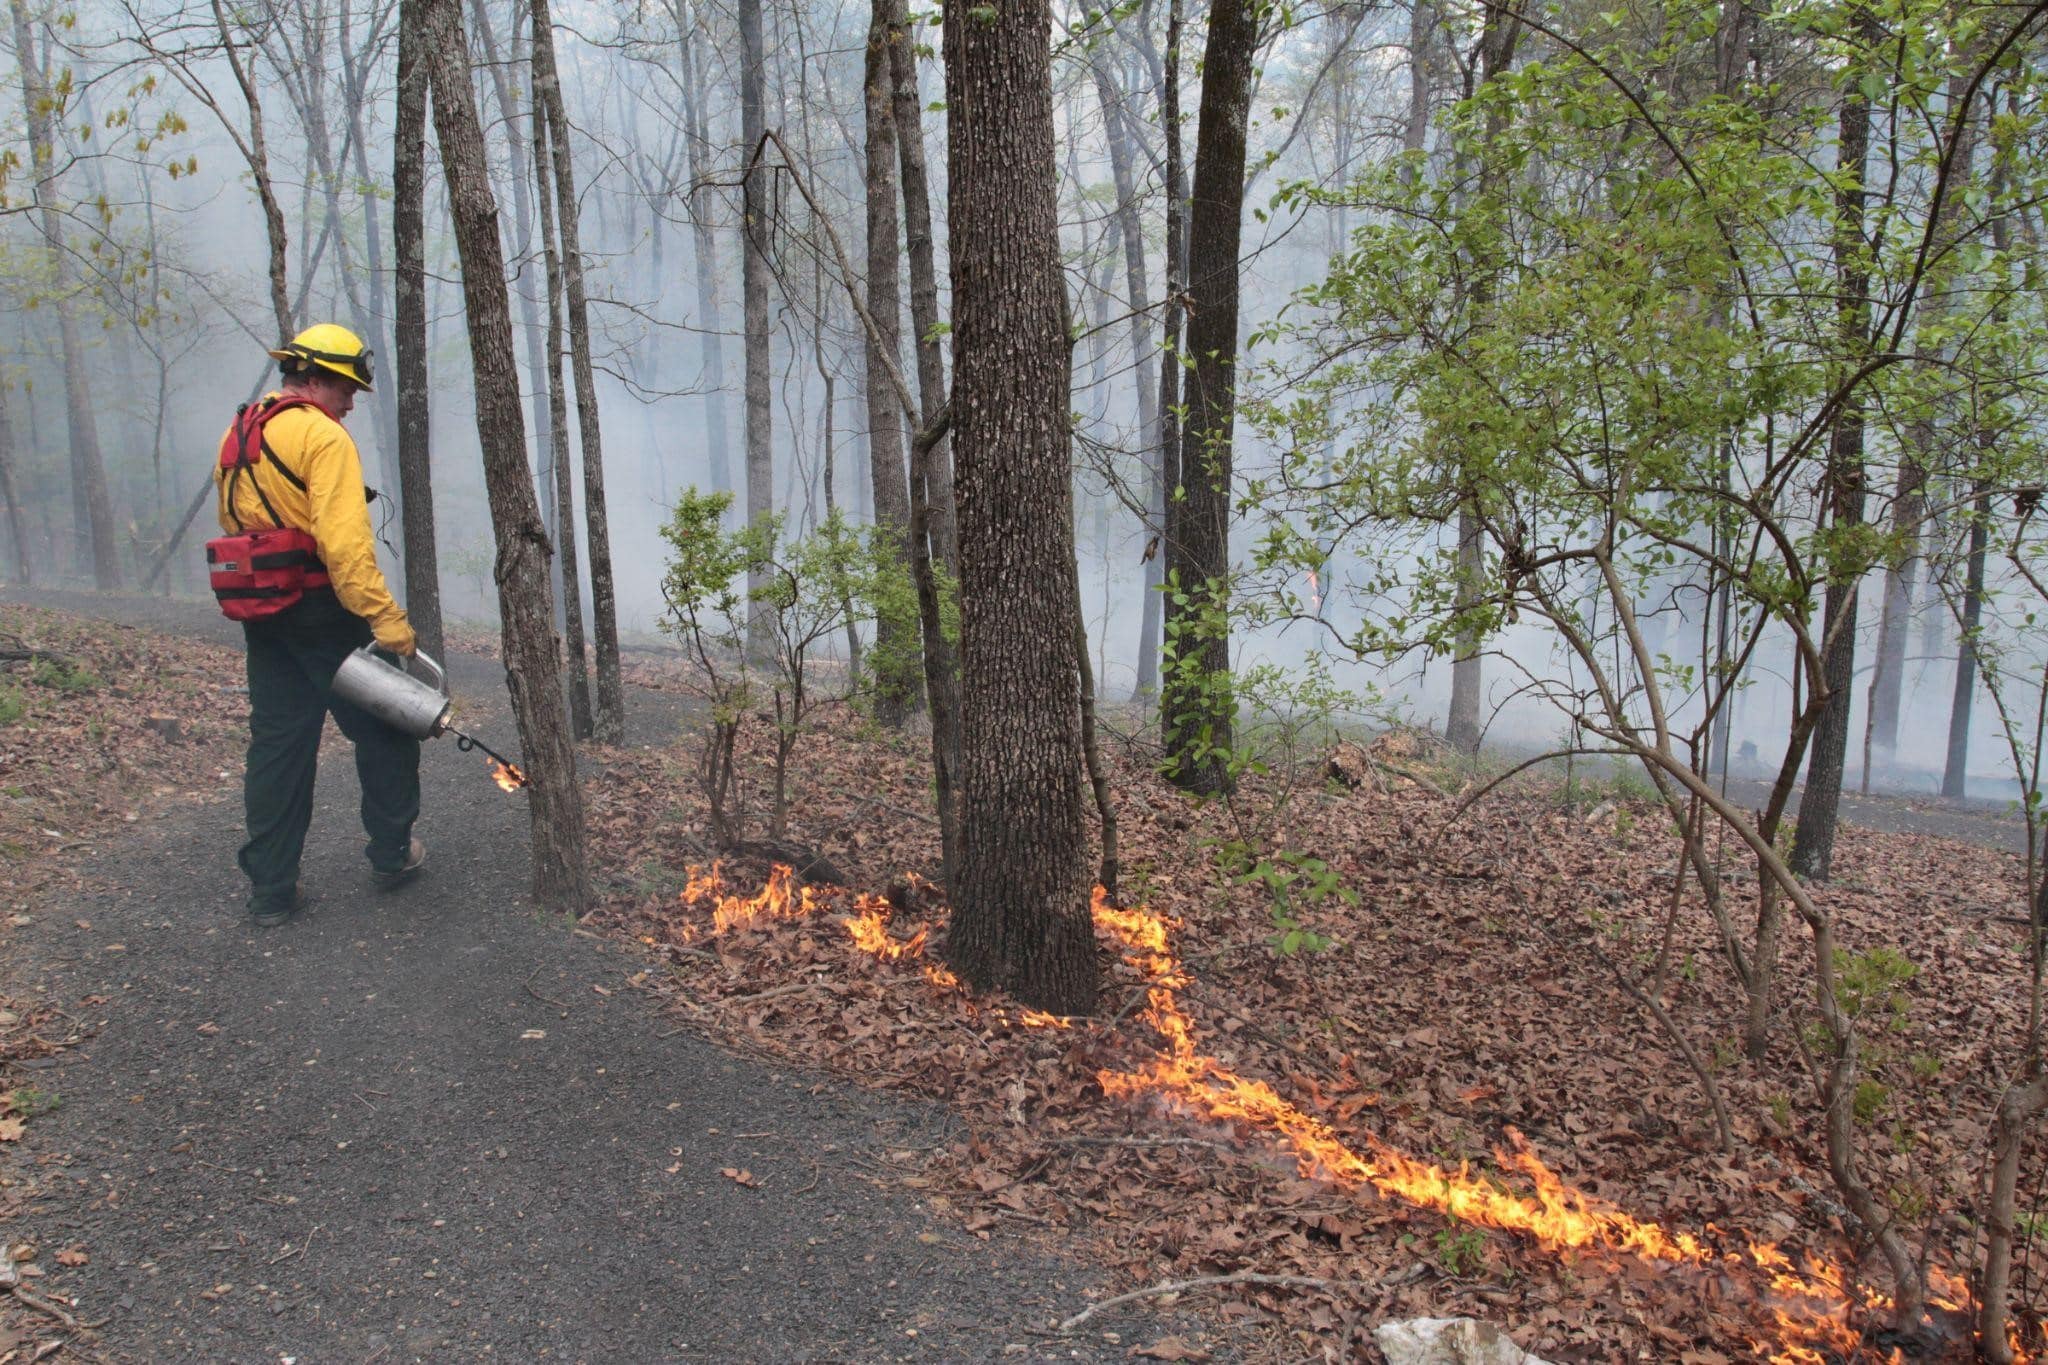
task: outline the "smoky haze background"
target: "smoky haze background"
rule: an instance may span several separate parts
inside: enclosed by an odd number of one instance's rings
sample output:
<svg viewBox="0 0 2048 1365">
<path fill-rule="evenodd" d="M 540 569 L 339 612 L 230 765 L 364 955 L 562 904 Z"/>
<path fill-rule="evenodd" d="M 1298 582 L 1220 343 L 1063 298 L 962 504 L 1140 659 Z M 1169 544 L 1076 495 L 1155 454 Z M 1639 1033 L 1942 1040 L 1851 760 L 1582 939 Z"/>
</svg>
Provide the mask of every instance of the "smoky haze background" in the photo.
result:
<svg viewBox="0 0 2048 1365">
<path fill-rule="evenodd" d="M 0 143 L 17 153 L 0 222 L 0 350 L 27 538 L 43 583 L 78 578 L 53 280 L 32 216 L 23 61 L 38 63 L 60 96 L 60 202 L 78 279 L 93 392 L 131 587 L 174 533 L 235 407 L 271 382 L 266 233 L 248 167 L 226 123 L 245 136 L 248 116 L 210 9 L 91 0 L 59 15 L 29 5 L 1 37 Z M 557 40 L 581 200 L 621 627 L 631 639 L 660 633 L 661 525 L 682 488 L 738 487 L 741 453 L 737 41 L 725 13 L 668 3 L 559 6 Z M 355 10 L 322 0 L 271 1 L 233 27 L 262 104 L 299 325 L 330 318 L 359 328 L 378 352 L 379 390 L 350 420 L 372 483 L 395 495 L 389 204 L 396 16 L 388 0 Z M 1095 63 L 1138 112 L 1137 192 L 1152 206 L 1162 198 L 1156 90 L 1136 44 L 1073 42 L 1081 8 L 1055 5 L 1060 194 L 1073 316 L 1076 530 L 1083 605 L 1103 696 L 1122 700 L 1136 685 L 1144 594 L 1146 433 L 1140 427 L 1138 385 L 1157 386 L 1156 351 L 1136 345 Z M 1255 94 L 1242 314 L 1248 334 L 1269 325 L 1343 251 L 1359 211 L 1276 202 L 1287 183 L 1335 186 L 1401 150 L 1410 104 L 1404 11 L 1343 6 L 1298 20 L 1268 47 Z M 871 515 L 861 340 L 823 233 L 786 177 L 776 178 L 772 307 L 776 501 L 798 528 L 816 523 L 830 500 L 862 520 Z M 520 405 L 544 509 L 554 460 L 531 367 L 520 392 L 473 393 L 453 241 L 430 138 L 427 240 L 433 468 L 442 588 L 450 618 L 495 625 L 492 549 L 474 421 L 477 403 Z M 862 63 L 868 8 L 797 1 L 768 6 L 768 126 L 781 130 L 851 260 L 862 260 Z M 1337 683 L 1362 695 L 1361 718 L 1441 725 L 1449 690 L 1449 659 L 1359 660 L 1341 643 L 1368 615 L 1398 608 L 1363 595 L 1373 549 L 1341 547 L 1316 577 L 1281 584 L 1306 619 L 1241 629 L 1232 646 L 1241 665 L 1326 663 Z M 522 364 L 545 294 L 533 216 L 522 10 L 505 0 L 478 0 L 466 10 L 494 165 Z M 1877 784 L 1926 792 L 1939 786 L 1958 637 L 1946 603 L 1923 583 L 1915 602 L 1899 748 Z M 1488 641 L 1488 742 L 1525 749 L 1555 744 L 1566 724 L 1556 706 L 1523 693 L 1526 675 L 1570 679 L 1571 664 L 1547 630 L 1524 622 Z M 1792 700 L 1790 650 L 1779 640 L 1752 660 L 1733 713 L 1736 772 L 1774 770 Z M 1683 664 L 1711 653 L 1700 593 L 1667 583 L 1648 621 L 1652 648 Z M 1980 693 L 1972 733 L 1972 794 L 2004 798 L 2017 791 L 1996 716 Z M 2030 620 L 2000 614 L 1995 580 L 1987 620 L 2010 677 L 2038 676 L 2041 647 Z M 1856 781 L 1882 593 L 1872 575 L 1861 616 L 1849 780 Z M 1243 376 L 1252 402 L 1287 384 L 1291 342 L 1267 340 L 1248 351 Z M 162 588 L 200 595 L 210 504 L 176 552 Z M 1147 210 L 1147 336 L 1156 347 L 1163 267 L 1160 217 Z M 936 112 L 925 120 L 944 289 L 944 120 Z M 1282 454 L 1251 423 L 1239 421 L 1237 468 L 1257 480 Z M 394 501 L 376 504 L 389 581 L 402 588 Z M 1182 95 L 1190 145 L 1199 83 L 1191 59 Z M 918 63 L 928 106 L 943 94 L 935 58 Z M 692 146 L 692 102 L 700 102 L 704 141 Z"/>
</svg>

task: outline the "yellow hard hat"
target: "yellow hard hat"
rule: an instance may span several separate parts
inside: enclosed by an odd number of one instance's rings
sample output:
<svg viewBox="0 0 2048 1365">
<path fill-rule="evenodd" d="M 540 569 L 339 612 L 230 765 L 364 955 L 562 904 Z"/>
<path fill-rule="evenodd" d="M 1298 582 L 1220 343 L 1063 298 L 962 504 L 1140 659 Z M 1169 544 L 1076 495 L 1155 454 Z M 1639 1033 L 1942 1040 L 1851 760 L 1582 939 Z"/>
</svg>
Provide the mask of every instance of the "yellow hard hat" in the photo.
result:
<svg viewBox="0 0 2048 1365">
<path fill-rule="evenodd" d="M 321 323 L 307 328 L 282 347 L 266 352 L 273 358 L 285 363 L 287 374 L 310 363 L 347 378 L 366 391 L 372 390 L 372 353 L 355 333 L 335 323 Z"/>
</svg>

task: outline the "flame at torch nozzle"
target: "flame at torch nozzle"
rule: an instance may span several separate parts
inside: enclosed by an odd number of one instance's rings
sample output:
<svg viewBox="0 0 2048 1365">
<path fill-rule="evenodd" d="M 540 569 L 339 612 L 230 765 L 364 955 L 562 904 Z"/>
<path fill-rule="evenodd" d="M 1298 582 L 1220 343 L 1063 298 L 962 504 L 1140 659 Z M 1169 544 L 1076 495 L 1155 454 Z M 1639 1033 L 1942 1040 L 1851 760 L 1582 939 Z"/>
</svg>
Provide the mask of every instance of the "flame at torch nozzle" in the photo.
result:
<svg viewBox="0 0 2048 1365">
<path fill-rule="evenodd" d="M 492 780 L 505 792 L 514 792 L 529 785 L 529 779 L 520 768 L 502 757 L 479 740 L 451 726 L 447 732 L 455 736 L 458 749 L 465 752 L 474 749 L 482 752 L 490 763 Z"/>
</svg>

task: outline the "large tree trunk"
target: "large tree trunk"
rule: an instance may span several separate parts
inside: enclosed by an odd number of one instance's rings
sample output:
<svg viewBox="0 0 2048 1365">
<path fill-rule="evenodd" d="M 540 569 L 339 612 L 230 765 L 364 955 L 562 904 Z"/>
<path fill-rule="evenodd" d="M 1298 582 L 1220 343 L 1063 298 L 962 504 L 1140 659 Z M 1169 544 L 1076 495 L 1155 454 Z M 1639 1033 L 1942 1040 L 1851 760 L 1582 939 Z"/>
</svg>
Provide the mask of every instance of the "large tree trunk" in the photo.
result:
<svg viewBox="0 0 2048 1365">
<path fill-rule="evenodd" d="M 554 184 L 579 424 L 579 438 L 585 498 L 584 525 L 589 564 L 597 690 L 592 735 L 599 743 L 617 745 L 624 740 L 624 708 L 613 567 L 610 551 L 598 402 L 595 387 L 588 308 L 578 221 L 578 202 L 568 140 L 569 125 L 558 76 L 547 0 L 531 0 L 533 24 L 532 50 L 537 108 L 544 108 L 550 124 Z"/>
<path fill-rule="evenodd" d="M 1162 727 L 1171 780 L 1191 792 L 1214 795 L 1229 788 L 1235 712 L 1229 653 L 1229 539 L 1239 295 L 1239 255 L 1245 179 L 1246 133 L 1258 23 L 1250 0 L 1213 0 L 1209 16 L 1190 224 L 1188 349 L 1192 366 L 1186 400 L 1187 428 L 1182 439 L 1177 514 L 1171 517 L 1165 546 L 1167 584 L 1164 629 L 1170 662 L 1162 686 Z"/>
<path fill-rule="evenodd" d="M 1829 880 L 1850 728 L 1859 583 L 1855 577 L 1835 573 L 1825 591 L 1823 678 L 1813 681 L 1827 696 L 1814 741 L 1796 824 L 1790 867 L 1804 878 L 1822 882 Z M 1834 249 L 1838 288 L 1838 375 L 1852 374 L 1868 347 L 1870 264 L 1865 239 L 1865 175 L 1871 122 L 1870 103 L 1854 76 L 1864 63 L 1853 62 L 1839 115 L 1838 165 L 1852 177 L 1836 191 Z M 1831 432 L 1826 480 L 1829 523 L 1839 531 L 1864 521 L 1864 404 L 1860 392 L 1846 394 Z M 1857 20 L 1865 52 L 1876 42 L 1875 21 L 1866 9 Z"/>
<path fill-rule="evenodd" d="M 765 60 L 760 0 L 738 0 L 737 11 L 741 42 L 741 112 L 744 170 L 742 196 L 746 475 L 746 512 L 749 526 L 760 526 L 773 514 L 772 361 L 768 296 L 771 187 L 762 157 L 765 120 L 763 87 Z M 769 608 L 760 600 L 766 578 L 755 569 L 748 576 L 749 608 L 747 649 L 765 659 L 773 650 Z"/>
<path fill-rule="evenodd" d="M 533 113 L 533 160 L 543 253 L 547 314 L 545 345 L 546 385 L 551 449 L 558 454 L 551 467 L 548 490 L 559 570 L 555 579 L 562 596 L 557 610 L 564 628 L 572 734 L 579 740 L 594 735 L 582 608 L 572 467 L 569 458 L 567 400 L 562 374 L 564 359 L 562 269 L 554 218 L 556 197 L 552 177 L 551 139 L 559 135 L 546 102 L 537 101 Z"/>
<path fill-rule="evenodd" d="M 950 450 L 940 417 L 947 404 L 945 362 L 940 323 L 933 234 L 916 53 L 905 0 L 892 0 L 890 11 L 890 54 L 893 91 L 892 104 L 900 166 L 919 395 L 919 433 L 911 442 L 909 476 L 910 521 L 909 538 L 910 565 L 918 597 L 925 685 L 932 727 L 933 782 L 945 875 L 950 879 L 958 857 L 957 775 L 960 761 L 960 697 L 956 652 L 945 632 L 937 565 L 955 582 L 958 572 Z"/>
<path fill-rule="evenodd" d="M 1143 363 L 1148 350 L 1147 317 L 1150 308 L 1144 235 L 1136 185 L 1133 118 L 1100 56 L 1093 65 L 1097 97 L 1102 109 L 1117 203 L 1116 214 L 1124 247 L 1133 382 L 1136 390 L 1141 448 L 1148 450 L 1141 589 L 1141 618 L 1136 690 L 1141 697 L 1156 696 L 1164 560 L 1156 551 L 1163 535 L 1166 489 L 1157 454 L 1163 439 L 1156 402 L 1158 392 Z M 1162 350 L 1157 358 L 1162 369 L 1172 362 Z"/>
<path fill-rule="evenodd" d="M 955 321 L 954 415 L 960 516 L 962 736 L 961 844 L 947 957 L 974 985 L 1002 987 L 1027 1004 L 1064 1014 L 1090 1011 L 1097 992 L 1096 946 L 1088 902 L 1087 836 L 1079 787 L 1082 764 L 1069 423 L 1069 350 L 1058 222 L 1048 0 L 999 0 L 995 6 L 948 10 L 944 27 L 949 144 L 949 242 Z"/>
<path fill-rule="evenodd" d="M 120 559 L 110 498 L 97 429 L 95 399 L 78 323 L 73 270 L 57 201 L 60 189 L 53 119 L 54 106 L 40 61 L 31 22 L 23 0 L 10 0 L 22 86 L 40 228 L 49 259 L 64 376 L 74 509 L 82 510 L 83 516 L 73 515 L 75 564 L 82 571 L 89 560 L 96 588 L 106 592 L 120 587 Z"/>
<path fill-rule="evenodd" d="M 394 351 L 398 425 L 397 436 L 407 612 L 421 646 L 437 658 L 445 657 L 431 476 L 425 285 L 424 178 L 426 120 L 431 78 L 421 4 L 402 0 L 400 13 L 393 173 L 394 303 Z"/>
<path fill-rule="evenodd" d="M 690 29 L 678 14 L 680 82 L 685 113 L 687 169 L 692 188 L 690 194 L 696 295 L 701 329 L 701 363 L 710 485 L 717 491 L 736 491 L 730 464 L 722 308 L 718 284 L 718 251 L 713 219 L 714 194 L 710 184 L 710 147 L 705 106 L 704 69 Z"/>
<path fill-rule="evenodd" d="M 520 405 L 489 398 L 519 392 L 496 203 L 491 190 L 457 0 L 402 0 L 408 6 L 425 5 L 425 54 L 433 74 L 433 110 L 462 270 L 477 406 L 477 424 L 497 545 L 494 575 L 499 591 L 504 658 L 511 699 L 522 742 L 529 796 L 534 897 L 545 907 L 579 915 L 589 906 L 582 803 L 574 749 L 563 714 L 559 662 L 551 620 L 547 538 L 540 524 L 527 459 Z"/>
<path fill-rule="evenodd" d="M 890 61 L 892 0 L 872 0 L 864 70 L 867 272 L 867 306 L 873 322 L 873 332 L 863 329 L 868 444 L 876 526 L 907 568 L 909 560 L 910 499 L 905 461 L 904 415 L 893 384 L 901 354 L 902 297 L 897 193 L 899 153 L 893 106 L 893 75 Z M 870 658 L 877 721 L 897 728 L 918 708 L 922 692 L 917 623 L 903 613 L 883 612 Z"/>
</svg>

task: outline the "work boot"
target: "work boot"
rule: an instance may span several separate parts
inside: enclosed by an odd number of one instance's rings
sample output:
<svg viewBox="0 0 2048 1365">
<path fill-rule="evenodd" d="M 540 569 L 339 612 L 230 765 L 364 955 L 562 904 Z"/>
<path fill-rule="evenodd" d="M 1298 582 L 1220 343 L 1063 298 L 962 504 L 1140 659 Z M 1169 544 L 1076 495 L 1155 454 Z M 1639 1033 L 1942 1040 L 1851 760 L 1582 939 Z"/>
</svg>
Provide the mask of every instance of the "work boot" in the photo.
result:
<svg viewBox="0 0 2048 1365">
<path fill-rule="evenodd" d="M 413 837 L 410 841 L 406 860 L 400 868 L 391 871 L 373 870 L 372 881 L 380 891 L 393 890 L 405 884 L 414 878 L 423 866 L 426 856 L 426 846 L 419 838 Z"/>
<path fill-rule="evenodd" d="M 252 899 L 249 904 L 251 926 L 262 928 L 276 927 L 287 922 L 311 903 L 311 898 L 304 892 L 302 884 L 295 884 L 289 900 L 281 902 L 260 902 Z"/>
</svg>

